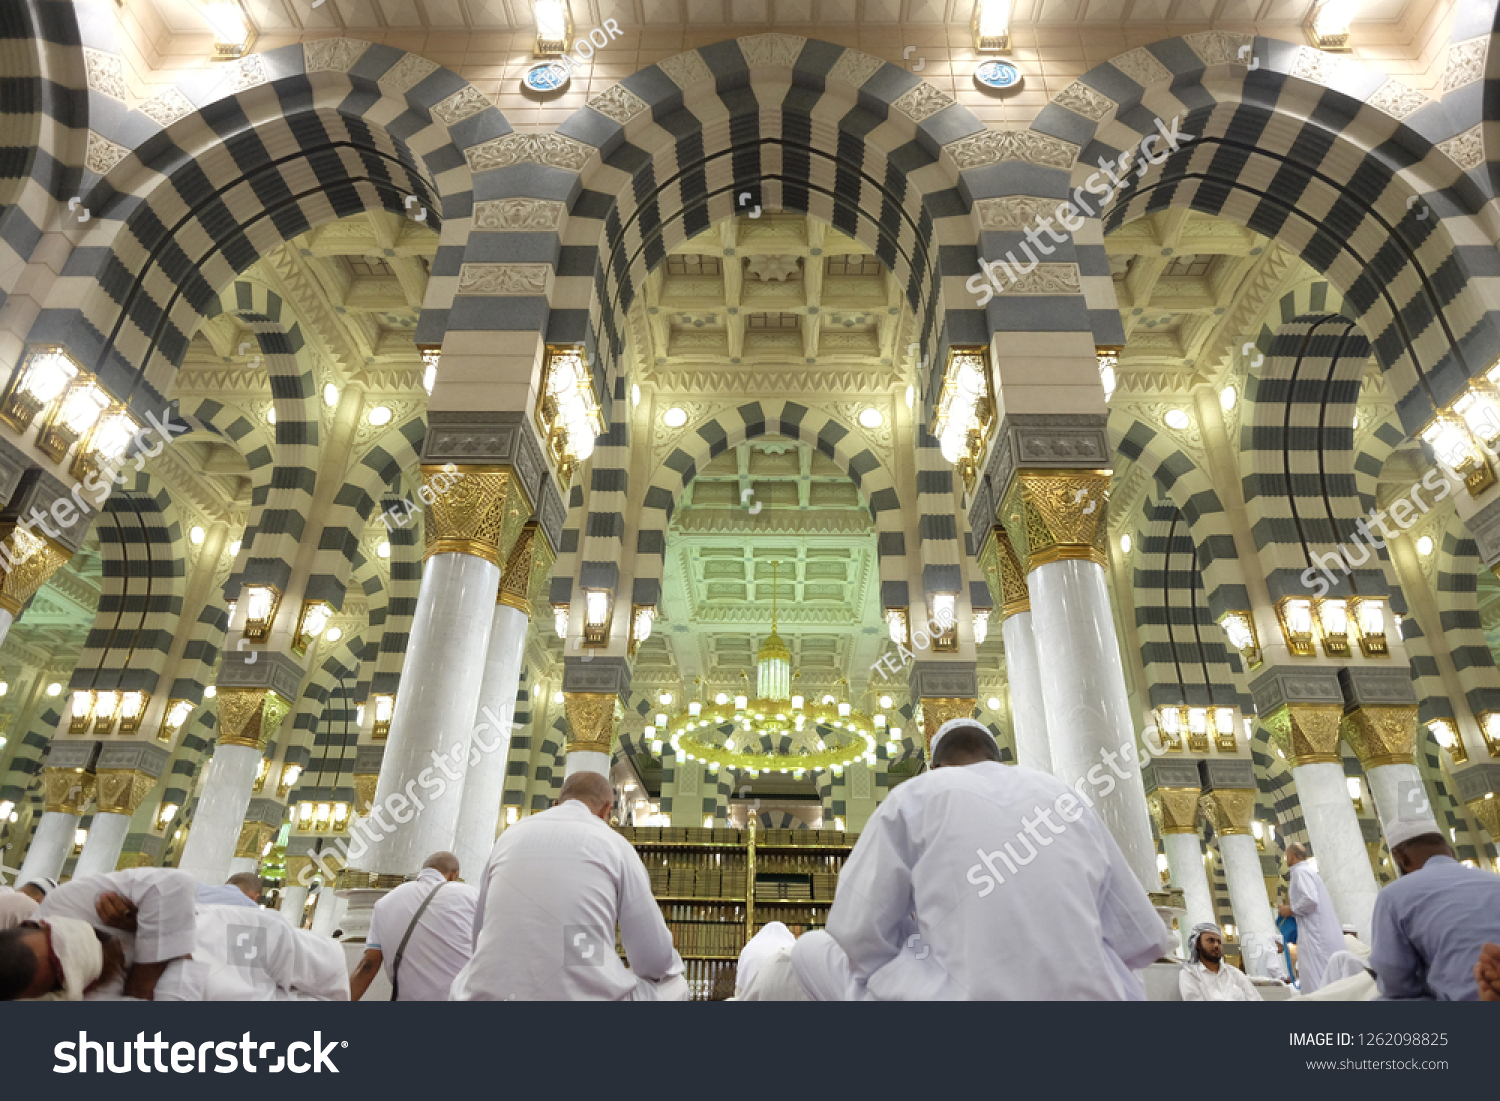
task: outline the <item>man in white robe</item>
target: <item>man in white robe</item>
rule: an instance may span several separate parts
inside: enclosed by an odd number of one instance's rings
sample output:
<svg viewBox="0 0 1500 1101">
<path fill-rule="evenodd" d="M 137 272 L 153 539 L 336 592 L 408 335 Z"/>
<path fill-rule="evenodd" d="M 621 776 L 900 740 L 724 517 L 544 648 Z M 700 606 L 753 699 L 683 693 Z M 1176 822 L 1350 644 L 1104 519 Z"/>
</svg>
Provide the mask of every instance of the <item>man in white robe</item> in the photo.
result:
<svg viewBox="0 0 1500 1101">
<path fill-rule="evenodd" d="M 1179 991 L 1183 1001 L 1263 1001 L 1262 996 L 1251 981 L 1243 972 L 1224 961 L 1222 946 L 1223 931 L 1214 923 L 1204 922 L 1193 927 L 1188 943 L 1189 957 L 1179 976 Z"/>
<path fill-rule="evenodd" d="M 650 887 L 649 875 L 632 845 L 607 825 L 615 796 L 607 778 L 592 772 L 577 772 L 565 780 L 556 806 L 507 828 L 494 847 L 485 872 L 476 909 L 474 955 L 452 983 L 451 1000 L 687 1000 L 691 993 L 683 974 L 683 965 Z M 616 953 L 615 925 L 631 967 L 627 970 Z"/>
<path fill-rule="evenodd" d="M 1279 906 L 1280 915 L 1297 917 L 1298 941 L 1298 987 L 1301 994 L 1314 993 L 1324 982 L 1324 972 L 1333 953 L 1345 949 L 1343 927 L 1326 886 L 1309 862 L 1305 847 L 1293 841 L 1287 848 L 1286 858 L 1290 869 L 1288 903 Z"/>
<path fill-rule="evenodd" d="M 455 978 L 471 957 L 479 892 L 474 886 L 459 882 L 460 866 L 458 858 L 450 852 L 437 852 L 429 857 L 416 878 L 395 888 L 375 903 L 366 942 L 366 951 L 350 979 L 353 999 L 360 1000 L 383 966 L 395 994 L 393 1001 L 447 1001 Z M 401 952 L 400 967 L 396 969 L 397 951 Z"/>
<path fill-rule="evenodd" d="M 205 1001 L 350 1001 L 350 985 L 345 954 L 337 941 L 291 927 L 280 913 L 255 906 L 206 904 L 197 908 L 197 939 L 192 961 L 182 965 L 183 976 L 173 988 L 174 1000 Z"/>
<path fill-rule="evenodd" d="M 1172 939 L 1103 822 L 1085 797 L 1052 776 L 1025 767 L 1004 765 L 989 730 L 970 718 L 945 723 L 932 740 L 932 770 L 895 788 L 872 816 L 840 876 L 826 929 L 800 937 L 791 955 L 799 978 L 813 1000 L 1144 1000 L 1144 989 L 1134 973 L 1164 955 Z"/>
</svg>

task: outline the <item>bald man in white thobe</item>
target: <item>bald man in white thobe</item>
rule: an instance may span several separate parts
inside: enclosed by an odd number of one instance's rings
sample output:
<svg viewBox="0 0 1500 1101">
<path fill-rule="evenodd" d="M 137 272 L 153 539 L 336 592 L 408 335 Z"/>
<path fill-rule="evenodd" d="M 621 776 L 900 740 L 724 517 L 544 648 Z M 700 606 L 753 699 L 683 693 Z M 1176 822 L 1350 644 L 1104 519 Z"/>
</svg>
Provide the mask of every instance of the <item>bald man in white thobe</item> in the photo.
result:
<svg viewBox="0 0 1500 1101">
<path fill-rule="evenodd" d="M 842 871 L 826 929 L 801 936 L 791 954 L 797 975 L 812 1000 L 1144 1000 L 1144 988 L 1135 973 L 1165 954 L 1172 939 L 1102 820 L 1079 794 L 1049 774 L 1003 763 L 991 733 L 971 718 L 945 723 L 932 740 L 932 770 L 897 787 L 874 813 Z"/>
<path fill-rule="evenodd" d="M 557 806 L 509 826 L 496 843 L 485 870 L 475 914 L 476 939 L 473 956 L 453 981 L 450 1000 L 688 1000 L 691 991 L 683 976 L 683 965 L 650 887 L 649 875 L 632 845 L 607 825 L 615 796 L 607 778 L 598 773 L 577 772 L 564 781 Z M 615 947 L 616 924 L 630 965 L 623 966 Z"/>
<path fill-rule="evenodd" d="M 1286 859 L 1290 870 L 1288 902 L 1278 907 L 1281 916 L 1295 916 L 1297 920 L 1297 964 L 1299 993 L 1311 994 L 1324 984 L 1324 974 L 1331 956 L 1336 952 L 1346 950 L 1343 927 L 1326 886 L 1309 862 L 1305 846 L 1294 842 L 1287 847 Z"/>
</svg>

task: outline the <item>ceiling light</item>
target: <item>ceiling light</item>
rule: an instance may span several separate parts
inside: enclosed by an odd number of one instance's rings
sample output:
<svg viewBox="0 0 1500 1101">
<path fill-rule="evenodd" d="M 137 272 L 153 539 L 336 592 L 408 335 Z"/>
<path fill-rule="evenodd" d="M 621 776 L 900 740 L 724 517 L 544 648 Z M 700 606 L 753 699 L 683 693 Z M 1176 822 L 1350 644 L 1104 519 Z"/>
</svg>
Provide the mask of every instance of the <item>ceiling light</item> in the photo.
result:
<svg viewBox="0 0 1500 1101">
<path fill-rule="evenodd" d="M 905 399 L 906 405 L 909 410 L 914 408 L 916 393 L 916 389 L 914 385 L 910 385 L 906 388 Z"/>
<path fill-rule="evenodd" d="M 423 366 L 423 386 L 426 392 L 431 395 L 435 385 L 436 376 L 440 359 L 440 349 L 430 347 L 421 349 L 421 355 Z"/>
<path fill-rule="evenodd" d="M 882 424 L 884 419 L 882 413 L 877 409 L 872 407 L 868 407 L 861 411 L 858 418 L 860 425 L 868 429 L 878 428 Z"/>
<path fill-rule="evenodd" d="M 541 391 L 536 410 L 545 445 L 559 471 L 560 479 L 564 485 L 570 483 L 572 472 L 592 455 L 597 437 L 605 431 L 602 409 L 595 393 L 592 374 L 582 346 L 547 346 Z"/>
<path fill-rule="evenodd" d="M 989 710 L 994 711 L 998 711 L 1001 704 L 1000 698 L 992 696 L 987 699 L 986 703 Z"/>
<path fill-rule="evenodd" d="M 562 704 L 564 701 L 564 694 L 560 691 L 556 691 L 553 695 L 552 700 L 554 704 Z"/>
<path fill-rule="evenodd" d="M 971 30 L 976 51 L 983 52 L 1007 52 L 1010 46 L 1008 28 L 1011 7 L 1010 0 L 975 0 L 971 22 Z"/>
<path fill-rule="evenodd" d="M 211 700 L 217 697 L 217 687 L 214 685 L 207 685 L 204 690 L 204 697 Z"/>
<path fill-rule="evenodd" d="M 1190 425 L 1190 419 L 1187 413 L 1180 409 L 1171 409 L 1166 412 L 1164 419 L 1168 427 L 1177 430 L 1185 430 Z"/>
<path fill-rule="evenodd" d="M 1419 554 L 1424 557 L 1430 555 L 1434 549 L 1434 541 L 1429 535 L 1423 535 L 1418 538 L 1416 548 Z"/>
<path fill-rule="evenodd" d="M 534 7 L 537 32 L 534 52 L 539 56 L 554 56 L 566 53 L 572 42 L 573 25 L 567 0 L 536 0 Z"/>
<path fill-rule="evenodd" d="M 323 399 L 325 403 L 329 408 L 333 408 L 337 406 L 339 398 L 339 392 L 337 387 L 334 383 L 330 382 L 323 387 Z"/>
<path fill-rule="evenodd" d="M 58 682 L 52 682 L 46 689 L 47 695 L 54 698 L 61 694 L 62 690 L 62 685 Z"/>
<path fill-rule="evenodd" d="M 376 556 L 383 559 L 389 559 L 391 552 L 391 544 L 387 541 L 382 541 L 376 548 Z"/>
<path fill-rule="evenodd" d="M 242 540 L 236 539 L 229 544 L 227 548 L 228 555 L 232 558 L 237 557 L 240 551 L 242 544 Z"/>
<path fill-rule="evenodd" d="M 879 706 L 884 709 L 890 709 L 893 705 L 893 700 L 891 696 L 887 695 L 884 695 L 879 698 Z"/>
<path fill-rule="evenodd" d="M 203 527 L 195 524 L 189 531 L 189 540 L 194 545 L 202 545 L 206 537 L 206 533 Z"/>
<path fill-rule="evenodd" d="M 268 409 L 266 416 L 267 423 L 272 426 L 277 425 L 277 414 L 274 405 Z"/>
<path fill-rule="evenodd" d="M 1133 543 L 1130 534 L 1126 533 L 1120 537 L 1120 545 L 1122 553 L 1129 554 L 1132 548 Z"/>
<path fill-rule="evenodd" d="M 23 432 L 43 409 L 56 400 L 81 373 L 81 367 L 61 348 L 45 348 L 29 354 L 19 376 L 0 407 L 0 418 L 18 432 Z"/>
<path fill-rule="evenodd" d="M 367 412 L 367 420 L 372 425 L 378 427 L 388 424 L 392 420 L 393 414 L 390 408 L 385 406 L 374 406 Z"/>
<path fill-rule="evenodd" d="M 1233 410 L 1237 401 L 1237 390 L 1232 386 L 1225 386 L 1220 393 L 1220 401 L 1222 409 L 1226 412 Z"/>
<path fill-rule="evenodd" d="M 939 442 L 943 458 L 959 468 L 967 487 L 972 488 L 980 457 L 985 447 L 990 427 L 994 419 L 995 409 L 990 390 L 987 351 L 983 346 L 958 347 L 950 347 L 930 432 Z"/>
<path fill-rule="evenodd" d="M 1100 377 L 1106 403 L 1110 401 L 1117 386 L 1117 377 L 1120 349 L 1112 346 L 1097 346 L 1096 355 Z"/>
<path fill-rule="evenodd" d="M 631 395 L 632 407 L 638 407 L 642 399 L 642 393 L 639 384 L 632 384 Z"/>
<path fill-rule="evenodd" d="M 328 629 L 324 636 L 325 640 L 331 643 L 339 641 L 344 634 L 340 628 L 334 627 Z"/>
<path fill-rule="evenodd" d="M 686 411 L 677 406 L 667 410 L 663 415 L 663 421 L 669 428 L 679 428 L 686 424 L 688 417 Z"/>
<path fill-rule="evenodd" d="M 1350 29 L 1354 8 L 1353 0 L 1325 0 L 1310 12 L 1305 27 L 1310 42 L 1319 49 L 1347 52 Z"/>
<path fill-rule="evenodd" d="M 232 0 L 203 0 L 198 6 L 199 13 L 214 32 L 213 60 L 218 61 L 234 60 L 244 56 L 255 40 L 255 32 L 240 5 Z"/>
</svg>

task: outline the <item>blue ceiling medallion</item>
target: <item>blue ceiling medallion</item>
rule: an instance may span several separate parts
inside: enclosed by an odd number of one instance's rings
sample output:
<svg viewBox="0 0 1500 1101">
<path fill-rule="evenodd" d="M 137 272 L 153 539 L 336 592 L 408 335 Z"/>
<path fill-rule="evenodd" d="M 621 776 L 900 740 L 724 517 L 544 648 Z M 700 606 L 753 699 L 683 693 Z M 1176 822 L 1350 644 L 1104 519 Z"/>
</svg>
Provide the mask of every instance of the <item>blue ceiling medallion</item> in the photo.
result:
<svg viewBox="0 0 1500 1101">
<path fill-rule="evenodd" d="M 527 69 L 522 78 L 523 87 L 533 92 L 545 94 L 559 92 L 566 88 L 571 79 L 568 67 L 560 62 L 546 61 L 534 65 Z"/>
<path fill-rule="evenodd" d="M 980 63 L 974 71 L 973 78 L 976 84 L 982 88 L 994 91 L 1011 91 L 1020 87 L 1024 79 L 1017 67 L 1007 61 L 992 59 Z"/>
</svg>

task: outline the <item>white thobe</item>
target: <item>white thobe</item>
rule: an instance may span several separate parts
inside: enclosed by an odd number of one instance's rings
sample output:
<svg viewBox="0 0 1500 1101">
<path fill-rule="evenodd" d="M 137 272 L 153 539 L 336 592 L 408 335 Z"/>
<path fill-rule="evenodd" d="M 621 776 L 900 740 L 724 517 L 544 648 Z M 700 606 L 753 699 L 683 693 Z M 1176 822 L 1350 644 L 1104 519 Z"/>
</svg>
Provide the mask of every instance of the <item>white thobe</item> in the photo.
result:
<svg viewBox="0 0 1500 1101">
<path fill-rule="evenodd" d="M 1300 993 L 1312 993 L 1324 983 L 1323 974 L 1332 953 L 1345 949 L 1343 928 L 1325 884 L 1307 861 L 1300 861 L 1290 869 L 1288 903 L 1298 921 L 1297 964 Z"/>
<path fill-rule="evenodd" d="M 1210 971 L 1201 961 L 1194 961 L 1184 965 L 1179 977 L 1179 990 L 1183 1001 L 1264 1001 L 1263 997 L 1244 973 L 1226 962 L 1221 962 L 1217 972 Z"/>
<path fill-rule="evenodd" d="M 479 892 L 474 886 L 457 882 L 445 882 L 444 876 L 434 868 L 423 869 L 415 880 L 404 883 L 378 900 L 374 907 L 365 947 L 382 951 L 382 963 L 388 979 L 396 979 L 392 974 L 396 954 L 420 905 L 437 890 L 406 944 L 399 971 L 399 1001 L 448 1001 L 451 985 L 471 956 Z"/>
<path fill-rule="evenodd" d="M 682 976 L 683 966 L 650 888 L 649 875 L 632 845 L 575 799 L 511 825 L 495 844 L 481 884 L 475 919 L 476 938 L 473 956 L 452 984 L 452 1000 L 685 1000 L 690 990 Z M 616 924 L 631 968 L 627 971 L 615 951 Z"/>
<path fill-rule="evenodd" d="M 39 905 L 31 896 L 8 886 L 0 886 L 0 931 L 12 928 L 32 918 Z"/>
<path fill-rule="evenodd" d="M 125 948 L 127 964 L 161 962 L 192 954 L 195 946 L 196 883 L 187 873 L 165 868 L 139 868 L 82 877 L 65 883 L 49 892 L 33 915 L 37 920 L 59 915 L 85 921 L 98 930 L 119 939 Z M 136 930 L 132 933 L 102 923 L 96 911 L 96 898 L 107 892 L 118 893 L 136 906 Z"/>
<path fill-rule="evenodd" d="M 901 785 L 877 808 L 840 875 L 826 930 L 847 958 L 855 994 L 879 1000 L 1144 1000 L 1144 989 L 1134 973 L 1164 955 L 1172 939 L 1100 817 L 1063 781 L 1027 767 L 986 762 L 933 770 Z M 794 951 L 793 962 L 817 946 L 805 936 Z"/>
<path fill-rule="evenodd" d="M 349 1001 L 351 994 L 345 954 L 337 941 L 291 927 L 278 912 L 256 907 L 248 908 L 237 905 L 202 904 L 197 908 L 197 934 L 192 963 L 165 990 L 159 982 L 155 1000 L 251 1001 Z"/>
</svg>

